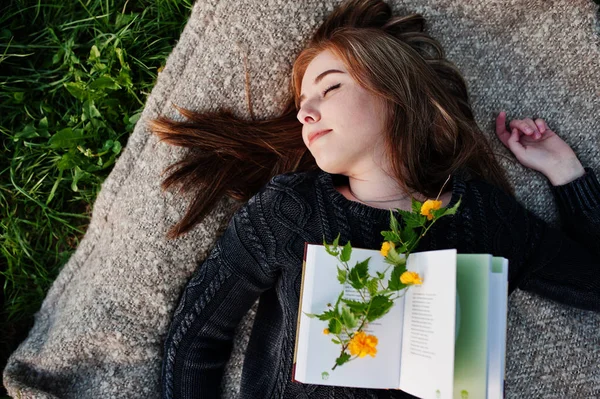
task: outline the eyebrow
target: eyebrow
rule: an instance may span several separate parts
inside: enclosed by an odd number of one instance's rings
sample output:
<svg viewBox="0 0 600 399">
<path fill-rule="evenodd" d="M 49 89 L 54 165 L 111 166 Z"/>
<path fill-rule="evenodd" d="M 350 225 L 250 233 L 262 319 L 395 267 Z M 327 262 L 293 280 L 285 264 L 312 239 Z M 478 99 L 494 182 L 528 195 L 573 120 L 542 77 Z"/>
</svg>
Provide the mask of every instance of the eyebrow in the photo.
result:
<svg viewBox="0 0 600 399">
<path fill-rule="evenodd" d="M 315 79 L 314 83 L 315 85 L 319 83 L 325 76 L 331 73 L 346 73 L 342 71 L 334 69 L 330 69 L 330 70 L 325 71 L 318 75 Z M 305 98 L 305 96 L 303 93 L 299 98 L 299 102 L 298 102 L 300 105 Z"/>
</svg>

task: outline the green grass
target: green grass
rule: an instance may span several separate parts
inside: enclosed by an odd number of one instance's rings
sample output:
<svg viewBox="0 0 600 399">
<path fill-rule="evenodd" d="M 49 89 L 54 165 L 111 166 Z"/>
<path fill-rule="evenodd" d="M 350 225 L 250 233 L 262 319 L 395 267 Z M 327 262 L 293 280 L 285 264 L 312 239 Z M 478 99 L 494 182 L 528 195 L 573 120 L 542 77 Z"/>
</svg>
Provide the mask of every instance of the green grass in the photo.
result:
<svg viewBox="0 0 600 399">
<path fill-rule="evenodd" d="M 155 0 L 149 1 L 83 0 L 9 1 L 0 7 L 0 137 L 2 145 L 0 163 L 0 279 L 3 304 L 0 313 L 0 369 L 4 368 L 7 357 L 25 337 L 46 293 L 62 267 L 73 253 L 86 230 L 97 194 L 121 152 L 139 117 L 146 99 L 154 84 L 159 70 L 172 50 L 190 14 L 192 0 Z"/>
</svg>

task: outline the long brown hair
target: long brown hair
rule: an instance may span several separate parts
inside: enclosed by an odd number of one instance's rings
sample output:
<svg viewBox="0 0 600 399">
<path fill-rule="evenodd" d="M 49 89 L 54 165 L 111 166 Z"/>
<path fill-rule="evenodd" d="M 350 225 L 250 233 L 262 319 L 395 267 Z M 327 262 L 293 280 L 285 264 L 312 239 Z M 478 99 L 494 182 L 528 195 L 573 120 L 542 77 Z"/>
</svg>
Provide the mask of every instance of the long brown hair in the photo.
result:
<svg viewBox="0 0 600 399">
<path fill-rule="evenodd" d="M 193 191 L 194 196 L 185 216 L 166 234 L 169 239 L 185 234 L 201 221 L 223 195 L 245 202 L 274 176 L 281 173 L 317 170 L 318 166 L 302 140 L 302 125 L 297 118 L 300 87 L 305 70 L 314 57 L 324 50 L 330 50 L 344 63 L 353 80 L 385 101 L 388 116 L 385 143 L 395 179 L 405 191 L 435 198 L 449 174 L 462 170 L 515 195 L 504 171 L 495 158 L 490 144 L 475 122 L 465 82 L 459 70 L 446 59 L 441 44 L 424 32 L 425 20 L 419 13 L 394 18 L 388 4 L 378 0 L 350 0 L 342 4 L 326 19 L 294 62 L 290 82 L 290 97 L 281 116 L 261 121 L 243 120 L 226 109 L 213 112 L 196 112 L 175 107 L 188 120 L 180 122 L 161 117 L 151 122 L 150 128 L 161 140 L 173 145 L 187 147 L 189 151 L 182 160 L 168 167 L 165 172 L 175 169 L 161 184 L 163 190 L 178 184 L 181 192 Z"/>
</svg>

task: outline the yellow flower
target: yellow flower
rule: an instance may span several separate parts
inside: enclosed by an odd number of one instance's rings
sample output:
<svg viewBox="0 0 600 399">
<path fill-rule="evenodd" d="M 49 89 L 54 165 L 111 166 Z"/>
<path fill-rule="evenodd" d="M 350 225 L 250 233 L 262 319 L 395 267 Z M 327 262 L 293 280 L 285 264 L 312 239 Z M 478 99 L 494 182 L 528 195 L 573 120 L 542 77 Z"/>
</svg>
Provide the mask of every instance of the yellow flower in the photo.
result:
<svg viewBox="0 0 600 399">
<path fill-rule="evenodd" d="M 389 251 L 391 248 L 395 248 L 395 244 L 394 243 L 390 241 L 387 241 L 383 243 L 380 251 L 382 255 L 382 256 L 386 257 L 387 256 Z"/>
<path fill-rule="evenodd" d="M 402 284 L 413 285 L 421 285 L 422 281 L 418 273 L 409 271 L 405 271 L 400 277 L 400 280 Z"/>
<path fill-rule="evenodd" d="M 352 356 L 353 355 L 357 355 L 362 358 L 368 355 L 374 357 L 377 352 L 376 346 L 378 342 L 377 336 L 372 335 L 368 335 L 361 331 L 354 335 L 349 343 L 348 348 Z"/>
<path fill-rule="evenodd" d="M 327 328 L 326 327 L 323 331 L 323 334 L 328 335 L 330 332 L 331 331 Z"/>
<path fill-rule="evenodd" d="M 421 208 L 421 215 L 427 216 L 428 220 L 432 220 L 434 215 L 430 212 L 433 210 L 437 210 L 441 208 L 442 202 L 443 201 L 430 200 L 426 200 L 423 204 Z"/>
</svg>

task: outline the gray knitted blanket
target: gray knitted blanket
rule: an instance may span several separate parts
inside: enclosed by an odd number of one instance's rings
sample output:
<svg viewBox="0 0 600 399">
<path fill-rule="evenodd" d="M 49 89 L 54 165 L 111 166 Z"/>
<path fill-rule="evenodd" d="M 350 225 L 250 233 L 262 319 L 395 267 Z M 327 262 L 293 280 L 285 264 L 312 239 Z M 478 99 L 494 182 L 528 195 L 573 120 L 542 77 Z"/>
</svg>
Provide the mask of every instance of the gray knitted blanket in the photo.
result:
<svg viewBox="0 0 600 399">
<path fill-rule="evenodd" d="M 282 109 L 292 62 L 302 45 L 339 0 L 258 1 L 254 0 L 209 0 L 196 2 L 190 19 L 148 99 L 143 115 L 95 202 L 91 222 L 83 240 L 50 289 L 27 338 L 12 355 L 3 373 L 4 384 L 14 398 L 160 398 L 160 372 L 164 338 L 179 296 L 187 280 L 209 252 L 227 224 L 235 202 L 224 197 L 203 223 L 182 239 L 165 241 L 166 230 L 181 218 L 190 199 L 160 190 L 161 172 L 182 155 L 181 149 L 170 147 L 149 134 L 146 122 L 160 114 L 177 117 L 172 104 L 203 111 L 228 105 L 240 115 L 250 118 L 245 89 L 246 71 L 250 79 L 251 98 L 256 119 L 278 114 Z M 494 135 L 495 116 L 504 109 L 509 119 L 542 118 L 573 147 L 583 164 L 600 172 L 600 34 L 597 5 L 590 0 L 501 0 L 489 1 L 445 0 L 395 0 L 390 2 L 396 13 L 421 12 L 427 19 L 429 33 L 439 40 L 467 79 L 477 122 L 493 143 L 517 189 L 517 197 L 525 206 L 550 223 L 558 225 L 557 210 L 543 176 L 521 166 Z M 508 398 L 600 398 L 600 314 L 567 307 L 519 290 L 509 297 L 506 376 L 506 392 Z M 243 356 L 254 314 L 254 307 L 242 322 L 223 383 L 224 397 L 236 397 Z"/>
</svg>

